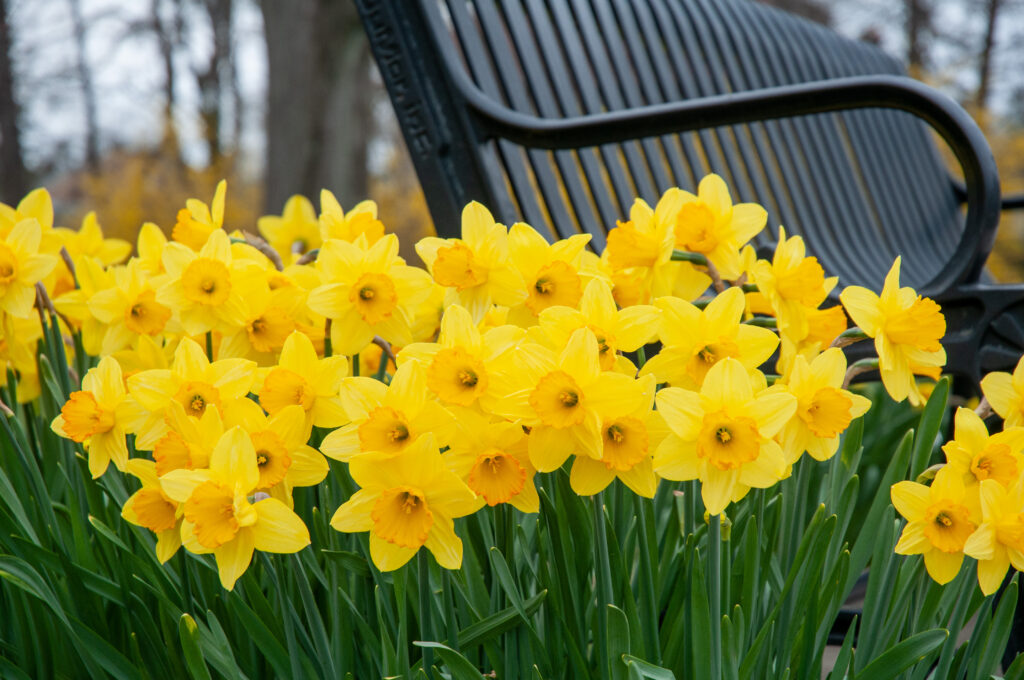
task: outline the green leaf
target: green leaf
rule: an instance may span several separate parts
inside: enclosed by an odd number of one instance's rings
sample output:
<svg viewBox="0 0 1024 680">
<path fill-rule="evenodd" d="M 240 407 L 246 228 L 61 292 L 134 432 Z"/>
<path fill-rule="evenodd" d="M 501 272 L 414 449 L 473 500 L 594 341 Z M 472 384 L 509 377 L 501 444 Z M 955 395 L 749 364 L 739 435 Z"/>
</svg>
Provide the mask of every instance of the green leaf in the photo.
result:
<svg viewBox="0 0 1024 680">
<path fill-rule="evenodd" d="M 950 633 L 943 629 L 932 629 L 912 636 L 887 650 L 876 658 L 855 676 L 867 680 L 890 680 L 896 677 L 942 645 Z"/>
<path fill-rule="evenodd" d="M 983 642 L 982 652 L 977 657 L 978 664 L 975 677 L 982 678 L 987 678 L 993 673 L 1005 650 L 1010 634 L 1018 599 L 1018 576 L 1015 574 L 1000 596 L 999 602 L 989 634 Z"/>
<path fill-rule="evenodd" d="M 367 578 L 371 576 L 371 572 L 367 560 L 361 555 L 355 552 L 338 550 L 321 549 L 321 553 L 331 558 L 338 563 L 343 571 L 350 572 L 360 577 Z"/>
<path fill-rule="evenodd" d="M 207 667 L 200 645 L 200 635 L 198 627 L 194 619 L 187 613 L 183 613 L 179 620 L 178 629 L 187 668 L 191 677 L 195 680 L 211 680 L 211 676 Z"/>
<path fill-rule="evenodd" d="M 246 632 L 252 639 L 260 653 L 271 665 L 274 669 L 276 674 L 281 677 L 289 677 L 293 675 L 290 659 L 284 647 L 273 634 L 267 626 L 239 596 L 227 597 L 228 607 L 239 620 Z"/>
<path fill-rule="evenodd" d="M 632 677 L 637 677 L 649 680 L 676 680 L 675 675 L 672 671 L 650 663 L 628 654 L 624 654 L 621 658 L 629 669 Z"/>
<path fill-rule="evenodd" d="M 458 632 L 459 647 L 463 650 L 469 650 L 478 645 L 513 628 L 522 622 L 522 618 L 517 607 L 508 607 L 474 623 Z M 544 590 L 523 603 L 523 607 L 528 617 L 536 612 L 546 598 L 548 591 Z"/>
<path fill-rule="evenodd" d="M 606 663 L 610 665 L 612 672 L 612 677 L 618 680 L 623 680 L 629 669 L 618 660 L 624 655 L 628 654 L 630 650 L 630 633 L 627 618 L 624 612 L 613 604 L 607 604 L 607 625 L 608 657 Z"/>
<path fill-rule="evenodd" d="M 441 643 L 435 642 L 417 641 L 412 644 L 420 647 L 434 649 L 442 659 L 447 667 L 451 670 L 453 680 L 483 680 L 483 675 L 463 656 L 458 652 L 451 648 Z"/>
<path fill-rule="evenodd" d="M 936 384 L 925 406 L 921 416 L 914 441 L 910 479 L 915 479 L 927 466 L 943 421 L 950 388 L 950 376 L 944 376 Z"/>
</svg>

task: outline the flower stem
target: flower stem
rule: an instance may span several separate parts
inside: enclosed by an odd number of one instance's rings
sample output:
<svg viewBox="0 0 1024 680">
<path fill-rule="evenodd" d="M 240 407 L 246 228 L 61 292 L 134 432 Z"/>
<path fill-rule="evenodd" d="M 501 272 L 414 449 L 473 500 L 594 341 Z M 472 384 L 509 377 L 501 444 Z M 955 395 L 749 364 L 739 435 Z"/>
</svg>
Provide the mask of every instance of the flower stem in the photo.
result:
<svg viewBox="0 0 1024 680">
<path fill-rule="evenodd" d="M 643 617 L 641 623 L 647 658 L 656 665 L 662 665 L 660 643 L 658 633 L 658 604 L 655 588 L 655 582 L 652 566 L 652 557 L 657 558 L 656 550 L 652 553 L 647 528 L 650 516 L 648 505 L 652 502 L 636 494 L 634 497 L 640 524 L 638 530 L 640 541 L 640 584 L 642 589 L 641 598 Z M 657 549 L 657 540 L 653 543 Z"/>
<path fill-rule="evenodd" d="M 418 576 L 417 581 L 419 600 L 420 634 L 422 641 L 432 641 L 433 636 L 431 622 L 432 617 L 429 578 L 429 566 L 427 562 L 426 550 L 422 548 L 417 553 Z M 423 650 L 423 663 L 422 667 L 427 677 L 431 677 L 431 668 L 433 664 L 433 650 L 426 646 Z"/>
<path fill-rule="evenodd" d="M 708 538 L 709 538 L 708 596 L 710 610 L 711 628 L 710 672 L 709 679 L 714 680 L 721 680 L 722 658 L 721 621 L 721 520 L 720 515 L 712 515 L 710 519 Z"/>
<path fill-rule="evenodd" d="M 595 646 L 599 676 L 603 680 L 609 680 L 610 676 L 608 653 L 607 622 L 607 606 L 612 602 L 611 574 L 605 521 L 603 509 L 604 492 L 600 492 L 593 496 L 593 509 L 595 528 L 595 564 L 597 573 L 596 586 L 596 599 L 598 624 L 595 636 Z"/>
<path fill-rule="evenodd" d="M 332 331 L 332 319 L 330 318 L 325 319 L 324 338 L 324 357 L 327 358 L 333 356 Z"/>
<path fill-rule="evenodd" d="M 212 362 L 213 360 L 213 344 L 212 331 L 207 331 L 205 337 L 205 347 L 208 360 Z"/>
</svg>

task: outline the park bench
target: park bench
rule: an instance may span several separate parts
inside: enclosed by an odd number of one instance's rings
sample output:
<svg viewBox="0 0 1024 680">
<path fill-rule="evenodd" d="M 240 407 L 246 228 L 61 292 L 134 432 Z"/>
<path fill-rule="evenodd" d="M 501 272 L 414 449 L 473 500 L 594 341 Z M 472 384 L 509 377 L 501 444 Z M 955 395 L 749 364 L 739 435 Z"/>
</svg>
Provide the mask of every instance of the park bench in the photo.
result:
<svg viewBox="0 0 1024 680">
<path fill-rule="evenodd" d="M 985 284 L 984 269 L 1002 209 L 1024 206 L 1024 199 L 1001 200 L 995 162 L 980 129 L 963 109 L 940 93 L 906 76 L 899 62 L 875 47 L 843 38 L 828 29 L 764 5 L 738 0 L 355 0 L 440 235 L 458 235 L 462 206 L 479 199 L 507 224 L 523 219 L 552 238 L 583 232 L 593 234 L 592 246 L 600 252 L 608 229 L 625 216 L 636 195 L 652 203 L 671 185 L 693 190 L 704 173 L 719 173 L 740 201 L 757 201 L 769 210 L 769 227 L 803 235 L 810 250 L 843 285 L 860 284 L 878 289 L 896 254 L 903 255 L 902 281 L 941 302 L 947 318 L 948 373 L 973 386 L 986 371 L 1011 369 L 1024 350 L 1024 286 Z M 934 141 L 937 133 L 958 161 L 963 181 L 951 175 Z M 758 247 L 769 248 L 772 236 L 766 231 Z"/>
</svg>

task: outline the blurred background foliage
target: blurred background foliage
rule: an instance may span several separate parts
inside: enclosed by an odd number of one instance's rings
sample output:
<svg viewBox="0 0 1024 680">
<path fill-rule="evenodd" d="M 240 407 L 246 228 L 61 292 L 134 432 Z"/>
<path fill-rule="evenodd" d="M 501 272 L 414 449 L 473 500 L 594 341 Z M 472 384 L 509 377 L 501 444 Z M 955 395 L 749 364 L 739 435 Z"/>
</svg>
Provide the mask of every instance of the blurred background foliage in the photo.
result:
<svg viewBox="0 0 1024 680">
<path fill-rule="evenodd" d="M 331 189 L 346 208 L 367 197 L 377 200 L 383 222 L 401 237 L 406 257 L 415 258 L 410 245 L 434 229 L 351 0 L 0 0 L 0 201 L 13 204 L 33 187 L 47 185 L 54 195 L 59 225 L 77 227 L 86 213 L 95 210 L 106 233 L 131 240 L 143 221 L 153 221 L 168 231 L 187 196 L 209 201 L 219 178 L 228 178 L 227 225 L 252 228 L 260 214 L 280 214 L 287 197 L 299 192 L 316 201 L 321 188 Z M 1004 194 L 1024 189 L 1024 0 L 763 0 L 829 26 L 851 38 L 870 41 L 903 58 L 911 73 L 951 95 L 971 111 L 987 134 L 1001 170 Z M 1024 215 L 1007 213 L 989 266 L 999 280 L 1020 280 L 1024 271 Z"/>
</svg>

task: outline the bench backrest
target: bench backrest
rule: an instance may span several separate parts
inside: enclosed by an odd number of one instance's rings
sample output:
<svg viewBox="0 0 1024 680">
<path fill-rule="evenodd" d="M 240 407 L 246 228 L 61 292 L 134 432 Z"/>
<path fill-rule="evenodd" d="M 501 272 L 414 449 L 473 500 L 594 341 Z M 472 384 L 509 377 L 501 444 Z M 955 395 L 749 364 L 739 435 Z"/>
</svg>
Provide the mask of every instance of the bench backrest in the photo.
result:
<svg viewBox="0 0 1024 680">
<path fill-rule="evenodd" d="M 825 114 L 652 137 L 637 129 L 634 142 L 552 151 L 520 145 L 481 131 L 467 111 L 456 80 L 467 77 L 487 97 L 508 108 L 546 118 L 566 117 L 846 76 L 903 73 L 900 65 L 877 48 L 845 39 L 827 29 L 760 4 L 734 0 L 357 0 L 377 59 L 395 106 L 440 235 L 458 234 L 460 208 L 470 200 L 481 200 L 506 224 L 522 219 L 553 237 L 589 231 L 595 250 L 603 249 L 605 232 L 626 216 L 634 196 L 652 203 L 671 185 L 692 190 L 708 171 L 722 175 L 734 192 L 734 201 L 758 201 L 768 209 L 771 232 L 761 239 L 766 246 L 781 223 L 789 233 L 802 234 L 829 273 L 839 274 L 842 285 L 860 283 L 877 288 L 897 253 L 904 255 L 903 282 L 919 287 L 933 280 L 955 256 L 964 221 L 954 185 L 924 124 L 906 112 L 877 109 Z"/>
</svg>

